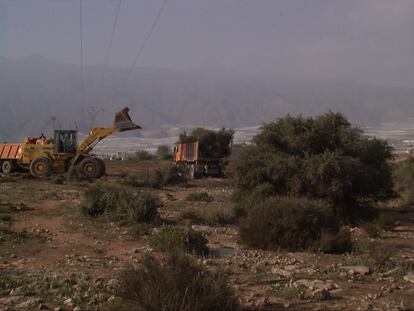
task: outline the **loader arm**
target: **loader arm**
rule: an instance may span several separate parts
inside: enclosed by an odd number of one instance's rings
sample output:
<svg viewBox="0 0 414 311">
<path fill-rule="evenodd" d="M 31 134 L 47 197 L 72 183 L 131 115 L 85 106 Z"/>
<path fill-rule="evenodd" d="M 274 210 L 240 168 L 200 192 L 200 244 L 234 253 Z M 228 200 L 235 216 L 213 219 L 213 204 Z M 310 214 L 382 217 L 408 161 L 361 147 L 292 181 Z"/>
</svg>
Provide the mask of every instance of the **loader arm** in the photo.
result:
<svg viewBox="0 0 414 311">
<path fill-rule="evenodd" d="M 112 127 L 108 128 L 97 127 L 92 129 L 89 134 L 84 140 L 78 148 L 76 153 L 75 160 L 82 154 L 89 154 L 98 143 L 102 140 L 115 132 L 120 132 L 138 129 L 142 129 L 140 126 L 133 123 L 128 113 L 130 108 L 125 108 L 117 113 Z"/>
</svg>

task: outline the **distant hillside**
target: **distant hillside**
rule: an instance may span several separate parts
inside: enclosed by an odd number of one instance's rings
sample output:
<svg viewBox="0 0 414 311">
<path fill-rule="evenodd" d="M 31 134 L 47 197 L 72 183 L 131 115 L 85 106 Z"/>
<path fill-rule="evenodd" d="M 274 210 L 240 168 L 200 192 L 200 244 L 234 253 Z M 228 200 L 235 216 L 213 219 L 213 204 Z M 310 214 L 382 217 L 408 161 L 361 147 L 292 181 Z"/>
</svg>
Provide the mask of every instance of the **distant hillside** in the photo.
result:
<svg viewBox="0 0 414 311">
<path fill-rule="evenodd" d="M 136 122 L 147 129 L 156 131 L 162 126 L 167 132 L 169 127 L 195 125 L 238 127 L 255 125 L 272 120 L 287 113 L 310 115 L 330 110 L 344 112 L 352 121 L 367 124 L 375 124 L 379 122 L 405 120 L 414 114 L 414 90 L 391 87 L 377 87 L 346 82 L 304 81 L 275 81 L 241 77 L 227 73 L 186 73 L 167 70 L 146 68 L 137 68 L 129 80 L 126 69 L 108 68 L 103 80 L 103 67 L 85 67 L 85 106 L 100 106 L 105 112 L 99 115 L 95 123 L 101 125 L 109 125 L 115 111 L 125 106 L 129 106 Z M 53 124 L 67 128 L 78 126 L 85 132 L 89 129 L 91 120 L 87 114 L 81 115 L 80 84 L 79 66 L 55 63 L 38 56 L 13 60 L 0 58 L 0 140 L 17 139 L 24 135 L 37 135 L 42 131 L 46 132 L 51 130 Z M 56 122 L 51 120 L 52 115 L 56 117 Z"/>
</svg>

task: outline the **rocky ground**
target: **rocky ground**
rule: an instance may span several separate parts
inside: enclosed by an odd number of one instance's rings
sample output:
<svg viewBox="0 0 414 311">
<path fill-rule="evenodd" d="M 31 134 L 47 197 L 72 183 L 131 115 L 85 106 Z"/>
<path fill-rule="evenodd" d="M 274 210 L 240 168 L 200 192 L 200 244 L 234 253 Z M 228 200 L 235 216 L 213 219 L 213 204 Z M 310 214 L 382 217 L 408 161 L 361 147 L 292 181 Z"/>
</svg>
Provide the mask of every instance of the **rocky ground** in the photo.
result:
<svg viewBox="0 0 414 311">
<path fill-rule="evenodd" d="M 200 262 L 212 269 L 224 269 L 229 276 L 243 305 L 248 309 L 261 310 L 414 310 L 414 211 L 390 206 L 383 206 L 383 214 L 395 220 L 392 227 L 383 231 L 375 238 L 369 238 L 364 229 L 357 227 L 350 228 L 357 247 L 354 253 L 343 255 L 331 255 L 308 252 L 275 252 L 247 249 L 238 243 L 237 224 L 210 217 L 205 221 L 197 221 L 185 215 L 194 210 L 208 210 L 211 215 L 218 211 L 224 211 L 224 218 L 233 212 L 234 204 L 231 200 L 232 190 L 223 179 L 205 179 L 191 182 L 188 186 L 167 187 L 161 190 L 152 190 L 162 203 L 160 210 L 162 218 L 178 225 L 188 225 L 201 232 L 208 239 L 213 256 L 200 258 Z M 0 183 L 0 310 L 101 310 L 110 309 L 116 299 L 115 292 L 118 272 L 127 266 L 138 262 L 144 254 L 155 252 L 149 246 L 146 236 L 135 232 L 132 228 L 114 223 L 87 219 L 80 214 L 78 206 L 84 189 L 89 186 L 88 182 L 65 184 L 53 177 L 47 180 L 28 179 L 24 173 L 3 179 Z M 108 162 L 108 175 L 94 184 L 118 184 L 128 176 L 138 175 L 162 164 L 152 161 L 137 162 Z M 184 199 L 193 192 L 207 192 L 211 200 L 193 202 Z"/>
</svg>

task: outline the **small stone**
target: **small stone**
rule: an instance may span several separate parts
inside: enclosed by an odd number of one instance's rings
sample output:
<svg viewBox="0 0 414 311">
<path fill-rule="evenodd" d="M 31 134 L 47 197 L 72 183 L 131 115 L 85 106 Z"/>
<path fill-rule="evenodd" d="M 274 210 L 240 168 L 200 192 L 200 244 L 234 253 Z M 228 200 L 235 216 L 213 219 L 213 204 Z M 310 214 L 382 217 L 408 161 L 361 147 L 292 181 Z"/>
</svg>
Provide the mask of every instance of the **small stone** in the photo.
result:
<svg viewBox="0 0 414 311">
<path fill-rule="evenodd" d="M 409 273 L 404 276 L 404 280 L 411 283 L 414 283 L 414 273 Z"/>
<path fill-rule="evenodd" d="M 62 311 L 62 307 L 59 306 L 59 307 L 54 308 L 54 311 Z"/>
<path fill-rule="evenodd" d="M 317 289 L 313 291 L 312 292 L 312 297 L 319 300 L 326 300 L 330 298 L 330 292 L 325 288 L 321 288 L 323 289 Z"/>
<path fill-rule="evenodd" d="M 293 274 L 293 272 L 289 271 L 287 271 L 283 269 L 276 267 L 274 267 L 274 269 L 273 267 L 271 271 L 273 275 L 274 274 L 280 275 L 286 277 L 291 277 Z"/>
<path fill-rule="evenodd" d="M 119 283 L 117 279 L 111 279 L 107 282 L 107 286 L 111 288 L 115 288 L 117 287 Z"/>
<path fill-rule="evenodd" d="M 259 305 L 264 306 L 270 306 L 272 304 L 271 301 L 268 297 L 265 297 L 259 301 Z"/>
<path fill-rule="evenodd" d="M 81 308 L 77 306 L 72 310 L 75 311 L 81 311 Z"/>
<path fill-rule="evenodd" d="M 370 273 L 371 271 L 369 267 L 367 266 L 343 266 L 339 268 L 343 270 L 347 270 L 350 275 L 358 274 L 361 275 L 366 275 Z"/>
<path fill-rule="evenodd" d="M 73 299 L 69 298 L 65 300 L 64 303 L 66 306 L 70 306 L 70 307 L 74 306 L 74 304 Z"/>
</svg>

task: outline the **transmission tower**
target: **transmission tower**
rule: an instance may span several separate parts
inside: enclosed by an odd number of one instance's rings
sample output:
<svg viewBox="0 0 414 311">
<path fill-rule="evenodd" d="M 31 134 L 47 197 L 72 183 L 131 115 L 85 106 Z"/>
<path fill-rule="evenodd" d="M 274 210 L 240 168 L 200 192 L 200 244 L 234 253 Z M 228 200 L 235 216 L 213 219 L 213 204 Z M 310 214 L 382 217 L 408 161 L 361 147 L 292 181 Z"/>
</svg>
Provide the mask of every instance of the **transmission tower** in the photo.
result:
<svg viewBox="0 0 414 311">
<path fill-rule="evenodd" d="M 94 106 L 88 106 L 90 107 L 86 107 L 86 111 L 89 116 L 90 120 L 90 128 L 92 128 L 94 127 L 96 118 L 99 114 L 104 112 L 104 109 L 100 107 Z"/>
</svg>

